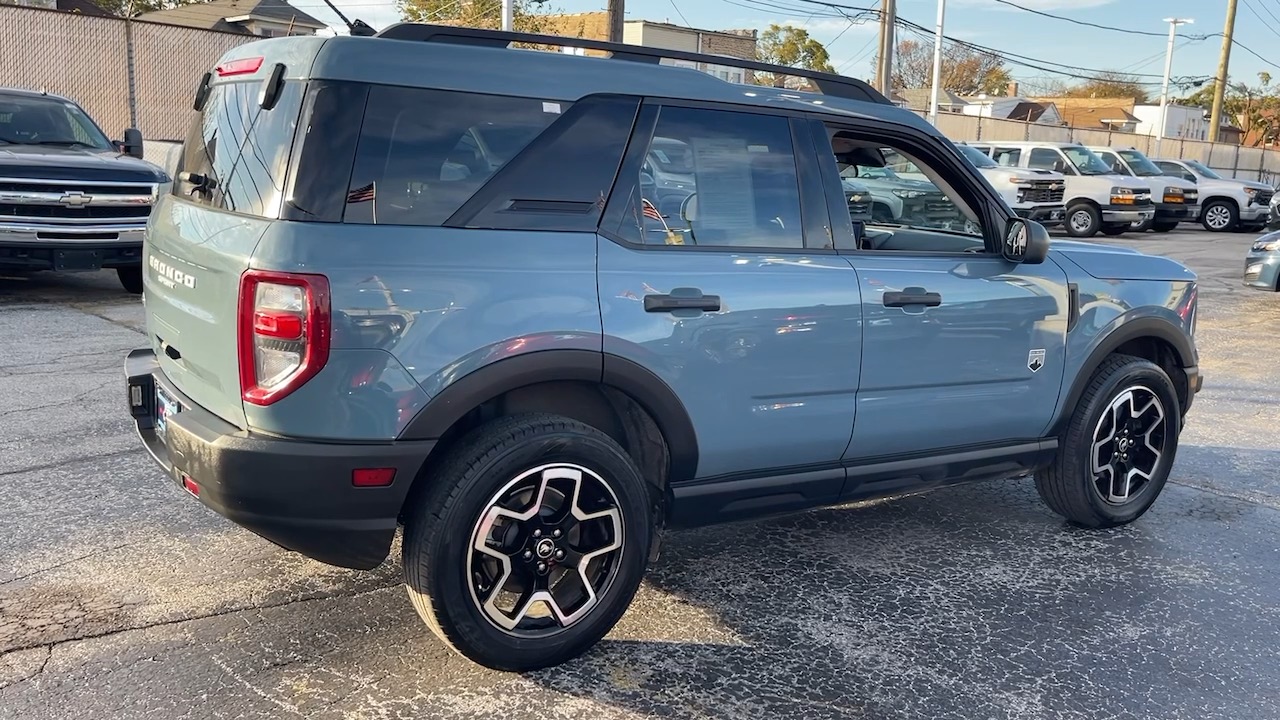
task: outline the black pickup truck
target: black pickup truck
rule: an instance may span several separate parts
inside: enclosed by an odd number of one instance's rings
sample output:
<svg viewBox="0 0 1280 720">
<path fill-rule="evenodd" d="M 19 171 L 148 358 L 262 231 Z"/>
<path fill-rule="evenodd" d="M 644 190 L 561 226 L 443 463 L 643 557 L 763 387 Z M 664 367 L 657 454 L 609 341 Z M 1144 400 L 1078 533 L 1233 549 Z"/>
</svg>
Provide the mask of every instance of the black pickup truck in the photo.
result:
<svg viewBox="0 0 1280 720">
<path fill-rule="evenodd" d="M 143 146 L 141 134 L 135 129 L 126 130 L 122 141 L 112 141 L 79 105 L 69 99 L 45 93 L 0 88 L 0 272 L 52 270 L 60 272 L 115 269 L 124 288 L 131 293 L 142 293 L 142 249 L 144 228 L 160 187 L 170 180 L 161 169 L 142 160 Z"/>
</svg>

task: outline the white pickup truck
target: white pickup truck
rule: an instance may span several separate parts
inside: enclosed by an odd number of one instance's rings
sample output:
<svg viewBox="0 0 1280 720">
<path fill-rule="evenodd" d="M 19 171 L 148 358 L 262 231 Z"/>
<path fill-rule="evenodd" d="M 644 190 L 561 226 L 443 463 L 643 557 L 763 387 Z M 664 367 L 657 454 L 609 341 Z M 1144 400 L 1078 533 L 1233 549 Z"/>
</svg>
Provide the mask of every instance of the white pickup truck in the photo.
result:
<svg viewBox="0 0 1280 720">
<path fill-rule="evenodd" d="M 1155 214 L 1150 185 L 1140 178 L 1118 175 L 1104 162 L 1082 144 L 1068 142 L 1019 142 L 969 143 L 1004 167 L 1051 170 L 1065 175 L 1065 231 L 1075 237 L 1091 237 L 1100 232 L 1110 236 L 1122 235 L 1133 225 L 1151 221 Z"/>
<path fill-rule="evenodd" d="M 1153 230 L 1157 232 L 1167 232 L 1173 229 L 1181 222 L 1195 222 L 1199 221 L 1198 188 L 1196 183 L 1166 173 L 1135 148 L 1115 148 L 1089 146 L 1091 150 L 1119 174 L 1141 178 L 1151 186 L 1152 198 L 1155 208 L 1155 215 L 1152 220 L 1136 225 L 1132 229 L 1142 232 Z"/>
<path fill-rule="evenodd" d="M 966 144 L 958 144 L 957 149 L 987 180 L 1017 215 L 1050 227 L 1062 224 L 1065 213 L 1064 203 L 1066 183 L 1064 175 L 1051 170 L 1010 167 L 1001 166 L 980 150 Z"/>
<path fill-rule="evenodd" d="M 1198 186 L 1201 211 L 1198 218 L 1206 230 L 1214 232 L 1259 230 L 1268 223 L 1269 205 L 1275 192 L 1274 188 L 1264 183 L 1224 178 L 1197 160 L 1158 158 L 1153 161 L 1164 173 L 1194 183 Z"/>
</svg>

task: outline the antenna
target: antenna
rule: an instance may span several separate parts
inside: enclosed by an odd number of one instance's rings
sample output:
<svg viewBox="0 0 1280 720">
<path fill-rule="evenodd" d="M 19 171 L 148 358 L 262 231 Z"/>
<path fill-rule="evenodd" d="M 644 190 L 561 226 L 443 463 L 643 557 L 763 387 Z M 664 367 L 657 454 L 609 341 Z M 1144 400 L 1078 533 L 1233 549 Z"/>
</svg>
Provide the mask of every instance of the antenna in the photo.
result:
<svg viewBox="0 0 1280 720">
<path fill-rule="evenodd" d="M 323 0 L 328 7 L 336 14 L 349 29 L 350 35 L 355 36 L 371 37 L 376 34 L 376 30 L 361 20 L 357 19 L 353 21 L 348 19 L 334 4 L 331 0 Z"/>
</svg>

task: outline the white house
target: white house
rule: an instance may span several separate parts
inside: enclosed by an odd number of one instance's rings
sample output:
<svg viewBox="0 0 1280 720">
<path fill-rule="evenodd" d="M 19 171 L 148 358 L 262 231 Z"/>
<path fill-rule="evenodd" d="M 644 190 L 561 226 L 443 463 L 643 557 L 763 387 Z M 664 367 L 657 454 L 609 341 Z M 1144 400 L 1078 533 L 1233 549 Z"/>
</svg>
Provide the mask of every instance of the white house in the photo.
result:
<svg viewBox="0 0 1280 720">
<path fill-rule="evenodd" d="M 1209 130 L 1209 112 L 1200 107 L 1179 105 L 1171 103 L 1166 107 L 1166 119 L 1164 137 L 1204 141 L 1211 141 Z M 1133 115 L 1140 119 L 1135 131 L 1140 134 L 1155 136 L 1159 133 L 1160 108 L 1158 104 L 1139 104 L 1134 106 Z"/>
</svg>

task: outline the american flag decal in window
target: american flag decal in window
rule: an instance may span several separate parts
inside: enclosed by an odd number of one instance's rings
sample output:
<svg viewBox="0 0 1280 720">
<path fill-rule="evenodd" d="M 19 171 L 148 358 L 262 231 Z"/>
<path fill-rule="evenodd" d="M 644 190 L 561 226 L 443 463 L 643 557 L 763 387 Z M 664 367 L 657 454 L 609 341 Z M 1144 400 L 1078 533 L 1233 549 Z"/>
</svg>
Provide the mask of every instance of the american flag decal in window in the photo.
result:
<svg viewBox="0 0 1280 720">
<path fill-rule="evenodd" d="M 347 198 L 347 203 L 355 203 L 368 202 L 375 199 L 375 187 L 376 183 L 371 183 L 366 186 L 349 191 Z"/>
</svg>

